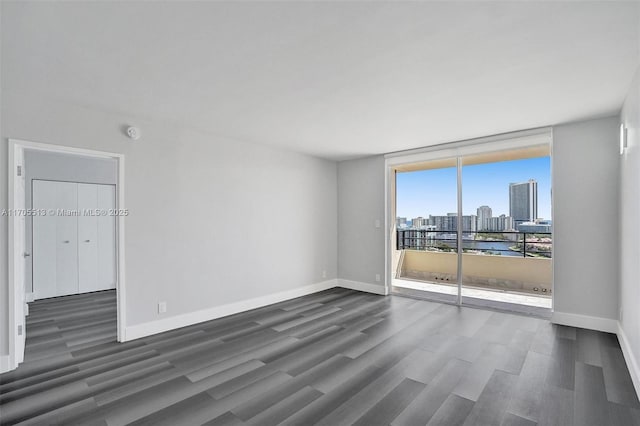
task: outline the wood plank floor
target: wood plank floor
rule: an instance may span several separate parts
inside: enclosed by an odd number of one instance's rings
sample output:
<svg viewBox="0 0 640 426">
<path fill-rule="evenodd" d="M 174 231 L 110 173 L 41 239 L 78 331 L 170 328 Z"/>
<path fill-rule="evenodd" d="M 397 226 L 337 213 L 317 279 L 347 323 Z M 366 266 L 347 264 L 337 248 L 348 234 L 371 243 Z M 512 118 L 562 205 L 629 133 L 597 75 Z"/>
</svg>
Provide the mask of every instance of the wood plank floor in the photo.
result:
<svg viewBox="0 0 640 426">
<path fill-rule="evenodd" d="M 342 289 L 334 289 L 252 311 L 121 344 L 115 342 L 115 294 L 110 291 L 39 301 L 31 304 L 27 325 L 26 361 L 17 370 L 0 375 L 0 424 L 164 425 L 386 425 L 544 425 L 575 426 L 640 425 L 640 406 L 615 335 L 554 325 L 537 318 L 454 306 L 394 296 L 384 297 Z"/>
</svg>

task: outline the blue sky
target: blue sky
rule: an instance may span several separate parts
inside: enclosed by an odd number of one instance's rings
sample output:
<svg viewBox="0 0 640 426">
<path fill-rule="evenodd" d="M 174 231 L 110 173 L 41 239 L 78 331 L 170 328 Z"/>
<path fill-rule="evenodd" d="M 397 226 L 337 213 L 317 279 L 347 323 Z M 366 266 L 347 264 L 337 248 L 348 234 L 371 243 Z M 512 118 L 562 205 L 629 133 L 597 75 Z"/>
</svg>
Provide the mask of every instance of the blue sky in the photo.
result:
<svg viewBox="0 0 640 426">
<path fill-rule="evenodd" d="M 463 167 L 463 215 L 476 214 L 476 209 L 483 204 L 491 207 L 493 216 L 509 213 L 509 183 L 523 182 L 534 178 L 538 183 L 538 216 L 547 219 L 551 219 L 550 157 L 536 158 L 466 166 Z M 456 168 L 451 168 L 401 173 L 397 173 L 397 216 L 409 219 L 420 216 L 425 217 L 429 215 L 444 215 L 457 211 Z"/>
</svg>

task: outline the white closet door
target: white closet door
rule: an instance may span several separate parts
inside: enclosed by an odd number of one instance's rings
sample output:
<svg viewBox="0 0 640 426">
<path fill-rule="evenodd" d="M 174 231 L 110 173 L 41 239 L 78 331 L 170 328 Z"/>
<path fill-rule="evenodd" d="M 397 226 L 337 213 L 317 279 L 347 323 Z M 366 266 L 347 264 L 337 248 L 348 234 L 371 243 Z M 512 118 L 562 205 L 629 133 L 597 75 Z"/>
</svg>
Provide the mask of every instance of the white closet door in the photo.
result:
<svg viewBox="0 0 640 426">
<path fill-rule="evenodd" d="M 97 210 L 98 202 L 98 185 L 88 184 L 78 184 L 78 209 L 81 213 L 78 219 L 78 262 L 79 292 L 82 293 L 100 290 L 98 278 L 98 217 L 91 214 Z"/>
<path fill-rule="evenodd" d="M 101 289 L 114 289 L 116 286 L 116 217 L 111 214 L 106 216 L 101 216 L 97 218 L 98 250 L 98 284 Z M 97 185 L 97 208 L 104 211 L 114 210 L 116 206 L 116 193 L 114 185 Z"/>
<path fill-rule="evenodd" d="M 33 284 L 34 298 L 39 299 L 57 296 L 56 276 L 57 254 L 57 224 L 55 215 L 33 216 L 33 245 L 32 249 L 33 263 Z M 32 196 L 33 208 L 46 210 L 57 209 L 57 182 L 41 181 L 33 181 Z"/>
<path fill-rule="evenodd" d="M 33 180 L 33 208 L 57 211 L 57 215 L 35 216 L 33 222 L 33 274 L 34 290 L 36 299 L 82 293 L 116 288 L 116 245 L 115 216 L 91 214 L 100 210 L 107 211 L 115 209 L 115 185 L 83 184 Z"/>
<path fill-rule="evenodd" d="M 77 212 L 78 189 L 78 185 L 74 183 L 56 182 L 56 188 L 57 204 L 59 213 L 56 217 L 57 243 L 56 280 L 57 296 L 73 294 L 77 294 L 79 289 L 78 282 L 78 216 L 75 214 L 66 214 L 63 212 Z"/>
</svg>

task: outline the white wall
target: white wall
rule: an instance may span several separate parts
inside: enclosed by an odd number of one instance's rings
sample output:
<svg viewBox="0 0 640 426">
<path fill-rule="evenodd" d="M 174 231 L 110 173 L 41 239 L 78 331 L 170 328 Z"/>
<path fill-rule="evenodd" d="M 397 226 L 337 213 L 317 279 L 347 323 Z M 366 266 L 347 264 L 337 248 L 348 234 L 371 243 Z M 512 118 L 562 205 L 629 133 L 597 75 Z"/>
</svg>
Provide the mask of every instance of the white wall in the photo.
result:
<svg viewBox="0 0 640 426">
<path fill-rule="evenodd" d="M 112 159 L 91 158 L 74 155 L 67 155 L 40 151 L 26 150 L 24 162 L 26 185 L 26 208 L 30 209 L 32 205 L 32 180 L 37 179 L 102 184 L 117 184 L 117 162 Z M 25 291 L 28 293 L 32 292 L 32 256 L 26 258 Z M 26 216 L 26 242 L 25 251 L 32 254 L 32 216 Z"/>
<path fill-rule="evenodd" d="M 336 163 L 303 155 L 235 141 L 184 129 L 171 124 L 121 114 L 48 101 L 24 88 L 13 88 L 11 82 L 2 79 L 2 93 L 0 163 L 0 208 L 7 207 L 7 137 L 120 153 L 126 156 L 126 207 L 132 212 L 126 220 L 127 327 L 134 325 L 284 291 L 335 278 L 337 274 L 337 179 Z M 7 324 L 7 246 L 4 242 L 0 247 L 0 269 L 2 276 L 0 287 L 2 324 Z M 121 127 L 133 121 L 142 128 L 144 138 L 134 143 L 123 135 Z M 0 353 L 7 353 L 8 333 L 5 327 L 0 327 Z M 0 224 L 0 241 L 6 242 L 7 220 L 2 216 Z M 157 314 L 157 301 L 168 301 L 168 312 L 162 316 Z"/>
<path fill-rule="evenodd" d="M 628 147 L 620 159 L 620 244 L 620 326 L 623 336 L 621 343 L 624 349 L 629 350 L 625 354 L 636 385 L 640 384 L 640 379 L 638 367 L 640 363 L 640 310 L 638 306 L 640 299 L 640 251 L 639 247 L 640 239 L 640 68 L 637 73 L 621 112 L 621 119 L 628 131 L 627 141 Z"/>
<path fill-rule="evenodd" d="M 592 327 L 615 331 L 615 322 L 618 317 L 618 265 L 619 251 L 617 239 L 618 197 L 618 156 L 617 151 L 618 117 L 611 117 L 555 126 L 553 130 L 553 155 L 552 160 L 554 240 L 554 321 L 578 325 L 575 321 L 585 320 L 594 321 Z M 575 314 L 592 318 L 574 317 Z"/>
<path fill-rule="evenodd" d="M 363 283 L 384 286 L 385 256 L 385 235 L 384 214 L 385 210 L 384 179 L 384 169 L 385 161 L 383 156 L 376 156 L 362 159 L 339 162 L 338 168 L 338 276 L 342 279 Z M 380 274 L 380 282 L 375 282 L 376 274 Z M 376 221 L 380 221 L 380 227 L 376 229 Z"/>
</svg>

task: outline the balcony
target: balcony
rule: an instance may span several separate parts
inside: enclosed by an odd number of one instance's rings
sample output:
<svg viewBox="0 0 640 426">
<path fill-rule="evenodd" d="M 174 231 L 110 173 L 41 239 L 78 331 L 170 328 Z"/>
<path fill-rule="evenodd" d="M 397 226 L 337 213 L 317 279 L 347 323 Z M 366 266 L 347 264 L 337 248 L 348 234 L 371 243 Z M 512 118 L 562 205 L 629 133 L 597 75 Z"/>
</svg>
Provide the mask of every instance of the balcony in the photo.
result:
<svg viewBox="0 0 640 426">
<path fill-rule="evenodd" d="M 550 233 L 536 234 L 517 232 L 492 233 L 486 232 L 463 232 L 462 274 L 463 296 L 475 297 L 541 307 L 551 307 L 552 279 L 552 238 Z M 398 230 L 396 236 L 396 266 L 394 286 L 453 294 L 457 289 L 457 232 L 451 232 L 424 230 Z"/>
</svg>

